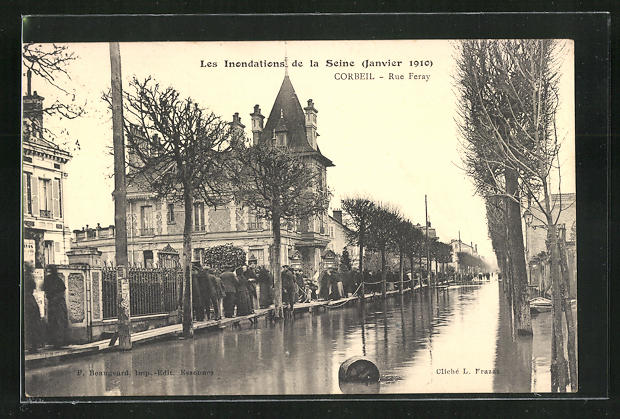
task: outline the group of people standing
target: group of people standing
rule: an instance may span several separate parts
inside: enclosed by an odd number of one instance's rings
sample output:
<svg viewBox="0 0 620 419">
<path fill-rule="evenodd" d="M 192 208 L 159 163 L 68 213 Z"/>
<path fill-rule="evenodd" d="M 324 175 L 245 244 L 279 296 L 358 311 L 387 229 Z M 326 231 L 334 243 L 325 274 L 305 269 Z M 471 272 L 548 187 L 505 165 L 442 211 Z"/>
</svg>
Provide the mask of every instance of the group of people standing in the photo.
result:
<svg viewBox="0 0 620 419">
<path fill-rule="evenodd" d="M 26 352 L 36 352 L 47 344 L 56 347 L 60 347 L 67 343 L 68 314 L 65 296 L 66 287 L 64 281 L 59 274 L 55 265 L 48 265 L 45 269 L 45 275 L 42 290 L 44 291 L 47 302 L 47 312 L 46 319 L 42 318 L 39 306 L 33 294 L 36 288 L 33 266 L 29 263 L 24 263 L 24 340 Z"/>
<path fill-rule="evenodd" d="M 216 320 L 222 319 L 222 314 L 226 317 L 232 317 L 252 314 L 259 304 L 256 286 L 257 277 L 254 268 L 245 266 L 236 268 L 228 267 L 219 272 L 212 268 L 203 268 L 199 263 L 193 264 L 194 277 L 192 293 L 192 301 L 194 317 L 197 321 L 202 321 L 206 318 Z"/>
<path fill-rule="evenodd" d="M 333 268 L 329 268 L 322 271 L 318 277 L 318 298 L 325 300 L 337 300 L 349 296 L 356 292 L 361 282 L 361 277 L 357 270 L 350 270 L 342 269 L 339 271 Z"/>
</svg>

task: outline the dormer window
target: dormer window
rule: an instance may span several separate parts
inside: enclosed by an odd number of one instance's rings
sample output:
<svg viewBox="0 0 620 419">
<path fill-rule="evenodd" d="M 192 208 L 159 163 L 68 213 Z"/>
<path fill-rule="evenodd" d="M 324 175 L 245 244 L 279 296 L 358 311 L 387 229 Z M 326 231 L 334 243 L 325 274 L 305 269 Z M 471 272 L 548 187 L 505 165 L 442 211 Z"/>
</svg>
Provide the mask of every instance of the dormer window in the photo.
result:
<svg viewBox="0 0 620 419">
<path fill-rule="evenodd" d="M 287 136 L 286 132 L 279 132 L 277 133 L 276 134 L 276 145 L 279 146 L 287 146 Z"/>
</svg>

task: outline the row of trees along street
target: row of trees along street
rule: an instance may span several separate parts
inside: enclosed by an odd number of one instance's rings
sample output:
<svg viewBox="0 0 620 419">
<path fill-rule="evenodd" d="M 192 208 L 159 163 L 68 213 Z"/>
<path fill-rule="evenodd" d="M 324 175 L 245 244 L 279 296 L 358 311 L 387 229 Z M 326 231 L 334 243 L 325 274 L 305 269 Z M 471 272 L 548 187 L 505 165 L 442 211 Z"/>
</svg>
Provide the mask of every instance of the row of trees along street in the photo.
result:
<svg viewBox="0 0 620 419">
<path fill-rule="evenodd" d="M 183 235 L 183 262 L 184 276 L 182 305 L 183 331 L 185 336 L 192 336 L 191 271 L 192 239 L 192 214 L 194 199 L 201 199 L 206 206 L 216 208 L 232 201 L 249 208 L 258 216 L 271 220 L 273 235 L 273 250 L 271 270 L 274 276 L 275 298 L 275 318 L 283 317 L 280 257 L 280 228 L 282 221 L 294 221 L 326 212 L 331 192 L 321 184 L 321 174 L 312 166 L 310 161 L 284 147 L 279 147 L 267 140 L 251 145 L 240 126 L 225 121 L 189 98 L 184 98 L 172 87 L 163 88 L 150 77 L 143 80 L 134 77 L 123 95 L 124 129 L 128 156 L 128 181 L 142 185 L 160 198 L 183 204 L 185 219 Z M 111 104 L 110 94 L 104 94 L 104 99 Z"/>
<path fill-rule="evenodd" d="M 351 197 L 342 200 L 342 208 L 346 215 L 348 241 L 359 246 L 359 272 L 364 272 L 366 268 L 364 264 L 364 250 L 376 251 L 380 254 L 382 291 L 384 297 L 386 293 L 386 260 L 389 253 L 397 253 L 399 260 L 399 276 L 401 284 L 401 291 L 404 280 L 405 260 L 409 258 L 409 266 L 413 275 L 414 268 L 417 260 L 422 268 L 422 257 L 427 260 L 426 274 L 430 276 L 430 268 L 431 260 L 435 260 L 435 274 L 439 263 L 449 263 L 452 259 L 452 249 L 450 245 L 439 241 L 435 238 L 431 239 L 419 228 L 406 218 L 396 209 L 388 205 L 376 202 L 366 197 Z M 364 295 L 364 282 L 362 282 L 361 295 Z"/>
<path fill-rule="evenodd" d="M 458 93 L 459 125 L 463 168 L 473 180 L 478 194 L 485 199 L 488 231 L 505 283 L 506 297 L 513 308 L 514 326 L 518 335 L 532 335 L 532 328 L 527 290 L 527 276 L 522 231 L 522 208 L 530 214 L 530 205 L 535 206 L 547 233 L 547 253 L 550 257 L 552 292 L 552 359 L 551 366 L 552 392 L 565 392 L 569 383 L 576 392 L 577 378 L 575 343 L 575 326 L 570 303 L 568 273 L 562 261 L 562 252 L 557 223 L 562 207 L 554 208 L 551 196 L 552 191 L 558 191 L 561 198 L 561 176 L 559 158 L 560 143 L 556 121 L 559 99 L 559 59 L 563 45 L 557 40 L 478 40 L 460 42 L 457 46 L 457 70 L 455 78 Z M 566 323 L 568 364 L 565 358 L 563 327 L 563 314 Z"/>
</svg>

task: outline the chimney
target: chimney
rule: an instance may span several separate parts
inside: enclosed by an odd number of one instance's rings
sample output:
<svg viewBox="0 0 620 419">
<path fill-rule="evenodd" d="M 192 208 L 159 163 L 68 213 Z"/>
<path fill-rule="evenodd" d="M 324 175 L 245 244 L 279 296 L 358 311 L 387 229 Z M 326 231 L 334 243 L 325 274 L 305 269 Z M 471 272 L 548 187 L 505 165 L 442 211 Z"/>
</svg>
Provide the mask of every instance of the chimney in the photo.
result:
<svg viewBox="0 0 620 419">
<path fill-rule="evenodd" d="M 475 253 L 477 254 L 478 253 L 477 250 L 477 244 L 475 244 Z"/>
<path fill-rule="evenodd" d="M 233 115 L 233 119 L 231 123 L 230 124 L 233 130 L 241 130 L 241 131 L 246 127 L 241 123 L 241 119 L 238 112 L 235 112 Z"/>
<path fill-rule="evenodd" d="M 309 99 L 307 102 L 308 106 L 304 108 L 305 114 L 305 124 L 307 140 L 308 142 L 314 150 L 317 150 L 317 115 L 318 111 L 314 106 L 313 100 Z"/>
<path fill-rule="evenodd" d="M 253 145 L 257 144 L 260 138 L 260 136 L 263 130 L 263 123 L 264 117 L 261 113 L 261 109 L 257 103 L 254 107 L 254 113 L 250 114 L 252 123 Z"/>
<path fill-rule="evenodd" d="M 27 89 L 26 94 L 23 98 L 23 129 L 25 136 L 30 136 L 30 135 L 41 138 L 43 137 L 43 103 L 44 97 L 38 95 L 36 90 L 33 95 L 31 94 L 32 82 L 32 74 L 30 70 L 27 71 Z"/>
<path fill-rule="evenodd" d="M 333 210 L 333 218 L 338 221 L 338 222 L 342 224 L 343 223 L 342 214 L 342 210 L 338 209 L 339 210 Z"/>
<path fill-rule="evenodd" d="M 32 72 L 29 68 L 27 72 L 27 96 L 31 96 L 31 84 Z"/>
</svg>

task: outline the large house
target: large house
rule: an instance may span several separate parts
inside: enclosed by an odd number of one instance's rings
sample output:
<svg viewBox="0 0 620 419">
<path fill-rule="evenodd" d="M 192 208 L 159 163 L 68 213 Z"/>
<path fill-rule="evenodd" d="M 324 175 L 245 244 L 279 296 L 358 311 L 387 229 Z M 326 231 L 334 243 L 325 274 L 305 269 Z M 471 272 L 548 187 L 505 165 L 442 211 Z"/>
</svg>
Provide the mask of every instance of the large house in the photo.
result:
<svg viewBox="0 0 620 419">
<path fill-rule="evenodd" d="M 460 264 L 458 253 L 461 252 L 469 254 L 473 256 L 479 256 L 477 250 L 477 245 L 472 242 L 468 243 L 463 242 L 460 238 L 460 233 L 459 235 L 459 239 L 453 239 L 450 241 L 450 245 L 452 248 L 452 261 L 448 264 L 451 266 L 458 272 L 461 272 L 462 268 Z"/>
<path fill-rule="evenodd" d="M 64 221 L 64 185 L 67 175 L 65 167 L 72 155 L 44 137 L 43 116 L 43 97 L 38 95 L 36 91 L 31 92 L 31 75 L 29 71 L 27 92 L 23 97 L 22 157 L 23 225 L 24 262 L 32 263 L 36 269 L 35 274 L 42 274 L 42 269 L 48 264 L 67 264 L 66 251 L 70 250 L 71 233 Z"/>
<path fill-rule="evenodd" d="M 184 223 L 184 213 L 182 205 L 156 198 L 155 194 L 138 184 L 129 184 L 127 188 L 127 223 L 128 257 L 130 263 L 147 267 L 156 264 L 160 266 L 177 263 L 183 252 L 182 239 Z M 311 98 L 307 102 L 307 106 L 302 108 L 288 74 L 286 74 L 265 124 L 259 105 L 255 105 L 251 114 L 251 129 L 253 142 L 264 141 L 274 141 L 279 145 L 288 147 L 312 162 L 321 175 L 321 183 L 326 187 L 326 169 L 335 165 L 322 154 L 317 143 L 317 111 Z M 197 261 L 206 248 L 227 243 L 243 248 L 251 259 L 255 259 L 258 265 L 269 266 L 272 235 L 270 223 L 266 220 L 258 218 L 248 208 L 236 206 L 234 202 L 216 209 L 209 207 L 199 200 L 195 200 L 193 211 L 192 258 Z M 296 264 L 303 268 L 306 274 L 312 275 L 324 265 L 325 251 L 330 241 L 327 212 L 318 216 L 292 223 L 284 223 L 281 232 L 281 264 Z M 114 262 L 114 226 L 104 227 L 74 230 L 73 248 L 93 247 L 101 251 L 103 260 L 107 262 Z M 245 129 L 237 112 L 230 124 L 239 129 Z"/>
</svg>

